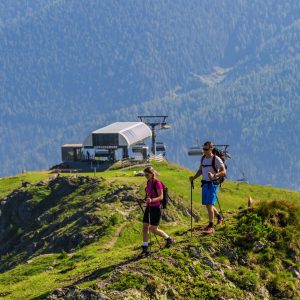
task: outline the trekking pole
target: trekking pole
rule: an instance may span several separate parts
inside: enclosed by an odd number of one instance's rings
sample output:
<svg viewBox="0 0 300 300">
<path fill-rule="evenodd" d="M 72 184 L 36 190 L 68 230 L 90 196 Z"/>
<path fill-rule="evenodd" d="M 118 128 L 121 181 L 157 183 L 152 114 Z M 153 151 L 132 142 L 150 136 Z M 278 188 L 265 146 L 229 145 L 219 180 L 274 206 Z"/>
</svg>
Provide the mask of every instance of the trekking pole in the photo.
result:
<svg viewBox="0 0 300 300">
<path fill-rule="evenodd" d="M 190 205 L 191 209 L 191 214 L 190 212 L 191 216 L 191 236 L 192 238 L 193 224 L 193 219 L 192 221 L 193 217 L 193 213 L 192 202 L 192 195 L 194 187 L 194 184 L 192 180 L 191 183 L 191 201 Z"/>
<path fill-rule="evenodd" d="M 221 215 L 225 226 L 226 226 L 225 220 L 221 207 L 218 197 L 213 184 L 212 184 L 214 192 L 215 195 L 217 200 L 220 212 Z"/>
<path fill-rule="evenodd" d="M 144 210 L 140 202 L 139 201 L 135 201 L 139 204 L 139 206 L 143 213 L 144 213 Z"/>
<path fill-rule="evenodd" d="M 151 252 L 151 246 L 152 248 L 151 241 L 151 232 L 150 228 L 151 224 L 150 221 L 151 223 L 150 214 L 150 205 L 148 205 L 148 220 L 149 228 L 148 226 L 149 238 L 149 242 L 150 254 Z"/>
</svg>

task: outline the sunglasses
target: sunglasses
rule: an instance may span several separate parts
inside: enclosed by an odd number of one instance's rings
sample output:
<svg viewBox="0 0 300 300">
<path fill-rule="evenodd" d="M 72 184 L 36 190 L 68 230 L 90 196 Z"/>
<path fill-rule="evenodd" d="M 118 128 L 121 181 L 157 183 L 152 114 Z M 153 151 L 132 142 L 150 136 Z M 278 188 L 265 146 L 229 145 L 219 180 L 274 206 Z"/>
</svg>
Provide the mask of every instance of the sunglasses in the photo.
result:
<svg viewBox="0 0 300 300">
<path fill-rule="evenodd" d="M 204 148 L 203 146 L 203 151 L 209 151 L 211 149 L 209 148 Z"/>
</svg>

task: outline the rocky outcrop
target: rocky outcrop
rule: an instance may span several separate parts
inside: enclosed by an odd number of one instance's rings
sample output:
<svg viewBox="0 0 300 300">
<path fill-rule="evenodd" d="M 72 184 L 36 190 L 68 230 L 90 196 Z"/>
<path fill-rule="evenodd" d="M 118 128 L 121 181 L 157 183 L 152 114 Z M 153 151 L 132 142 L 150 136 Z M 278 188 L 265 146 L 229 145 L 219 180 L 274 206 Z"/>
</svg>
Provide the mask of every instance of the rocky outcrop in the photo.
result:
<svg viewBox="0 0 300 300">
<path fill-rule="evenodd" d="M 80 289 L 76 287 L 72 287 L 74 288 L 61 288 L 57 289 L 49 294 L 46 299 L 47 300 L 66 300 L 64 299 L 73 300 L 108 300 L 112 299 L 108 297 L 101 293 L 88 288 L 89 289 Z"/>
<path fill-rule="evenodd" d="M 109 185 L 103 178 L 99 179 L 86 176 L 76 176 L 59 176 L 33 184 L 29 184 L 15 190 L 5 198 L 0 199 L 0 254 L 9 253 L 14 257 L 21 253 L 18 257 L 25 259 L 36 254 L 65 251 L 67 252 L 97 240 L 103 233 L 107 227 L 113 226 L 110 216 L 119 212 L 111 208 L 110 213 L 103 213 L 107 205 L 111 205 L 115 202 L 124 203 L 124 210 L 126 210 L 126 204 L 138 196 L 138 187 Z M 10 263 L 0 261 L 0 270 L 5 269 Z"/>
</svg>

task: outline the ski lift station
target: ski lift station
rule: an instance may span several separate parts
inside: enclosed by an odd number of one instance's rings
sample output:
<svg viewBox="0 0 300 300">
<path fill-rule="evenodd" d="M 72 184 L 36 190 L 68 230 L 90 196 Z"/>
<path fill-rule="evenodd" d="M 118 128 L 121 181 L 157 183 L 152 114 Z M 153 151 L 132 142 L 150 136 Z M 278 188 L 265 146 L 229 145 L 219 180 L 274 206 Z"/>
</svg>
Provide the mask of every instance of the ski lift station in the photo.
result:
<svg viewBox="0 0 300 300">
<path fill-rule="evenodd" d="M 118 160 L 145 161 L 149 158 L 149 148 L 145 143 L 146 140 L 151 139 L 153 140 L 151 128 L 144 122 L 117 122 L 91 132 L 85 139 L 82 144 L 66 144 L 61 146 L 62 164 L 59 166 L 63 169 L 72 169 L 80 171 L 92 171 L 90 170 L 102 171 L 106 169 Z M 165 144 L 160 142 L 155 143 L 155 147 L 156 151 L 163 151 L 165 155 Z"/>
</svg>

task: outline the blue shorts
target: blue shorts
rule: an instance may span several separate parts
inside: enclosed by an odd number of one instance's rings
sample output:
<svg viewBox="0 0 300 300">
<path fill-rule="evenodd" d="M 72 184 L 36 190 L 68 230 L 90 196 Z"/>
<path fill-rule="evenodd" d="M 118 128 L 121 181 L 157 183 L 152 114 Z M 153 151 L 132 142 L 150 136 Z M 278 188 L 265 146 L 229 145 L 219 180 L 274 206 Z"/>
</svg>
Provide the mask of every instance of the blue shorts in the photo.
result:
<svg viewBox="0 0 300 300">
<path fill-rule="evenodd" d="M 218 189 L 219 188 L 218 185 L 210 184 L 203 184 L 202 189 L 202 205 L 215 205 L 217 199 Z"/>
</svg>

